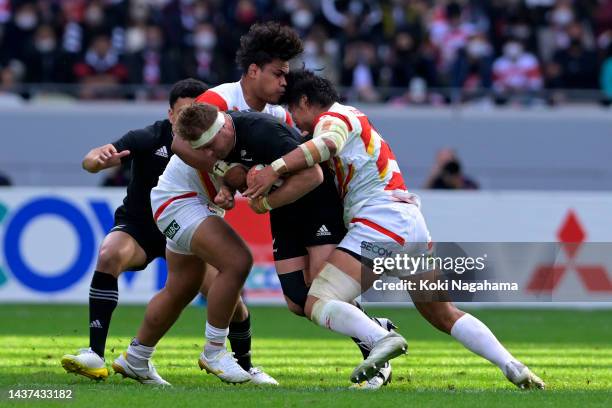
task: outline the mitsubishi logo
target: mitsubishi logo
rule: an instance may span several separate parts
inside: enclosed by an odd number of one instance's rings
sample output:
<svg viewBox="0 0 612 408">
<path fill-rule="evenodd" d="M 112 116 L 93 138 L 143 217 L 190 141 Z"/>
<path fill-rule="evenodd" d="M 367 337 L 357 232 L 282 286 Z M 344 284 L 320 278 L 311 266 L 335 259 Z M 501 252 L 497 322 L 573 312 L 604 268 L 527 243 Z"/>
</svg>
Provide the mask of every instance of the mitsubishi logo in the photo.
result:
<svg viewBox="0 0 612 408">
<path fill-rule="evenodd" d="M 527 291 L 532 292 L 552 292 L 556 289 L 567 272 L 574 271 L 577 273 L 580 280 L 589 292 L 602 292 L 600 293 L 612 292 L 612 282 L 608 276 L 606 268 L 602 265 L 576 264 L 575 260 L 580 248 L 586 237 L 586 233 L 573 209 L 569 211 L 557 235 L 567 259 L 567 264 L 563 265 L 554 264 L 552 265 L 540 265 L 535 271 L 527 287 Z"/>
</svg>

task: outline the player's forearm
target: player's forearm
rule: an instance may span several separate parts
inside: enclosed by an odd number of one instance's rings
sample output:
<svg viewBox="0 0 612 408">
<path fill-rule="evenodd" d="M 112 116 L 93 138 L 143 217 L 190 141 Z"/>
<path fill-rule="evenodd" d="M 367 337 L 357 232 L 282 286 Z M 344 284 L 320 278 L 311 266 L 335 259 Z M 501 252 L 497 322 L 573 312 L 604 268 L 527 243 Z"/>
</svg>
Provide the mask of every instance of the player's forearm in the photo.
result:
<svg viewBox="0 0 612 408">
<path fill-rule="evenodd" d="M 316 166 L 305 169 L 299 171 L 285 179 L 282 185 L 268 196 L 267 201 L 272 208 L 277 208 L 291 203 L 297 200 L 311 191 L 323 182 L 323 174 L 321 169 L 317 164 Z"/>
<path fill-rule="evenodd" d="M 324 138 L 307 141 L 291 152 L 287 154 L 280 159 L 272 163 L 272 166 L 279 175 L 290 173 L 304 169 L 326 161 L 336 154 L 338 150 L 337 145 L 333 142 Z"/>
<path fill-rule="evenodd" d="M 298 147 L 285 155 L 271 164 L 276 173 L 280 175 L 297 172 L 301 170 L 306 169 L 309 167 L 304 154 L 302 150 Z"/>
<path fill-rule="evenodd" d="M 197 150 L 193 149 L 187 141 L 178 137 L 174 137 L 171 148 L 174 153 L 179 156 L 179 158 L 192 167 L 212 174 L 215 161 L 212 157 L 207 157 Z"/>
</svg>

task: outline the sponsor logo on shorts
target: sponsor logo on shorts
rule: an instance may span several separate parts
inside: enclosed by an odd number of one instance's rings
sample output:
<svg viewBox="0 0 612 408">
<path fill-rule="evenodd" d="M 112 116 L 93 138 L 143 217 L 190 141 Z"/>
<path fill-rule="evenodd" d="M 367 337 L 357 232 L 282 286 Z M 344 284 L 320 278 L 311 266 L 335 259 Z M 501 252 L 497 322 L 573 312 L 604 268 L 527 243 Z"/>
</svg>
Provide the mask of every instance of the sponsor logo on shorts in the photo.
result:
<svg viewBox="0 0 612 408">
<path fill-rule="evenodd" d="M 170 239 L 172 239 L 180 229 L 181 228 L 179 224 L 174 220 L 172 220 L 172 221 L 168 227 L 163 231 L 163 234 Z"/>
<path fill-rule="evenodd" d="M 332 235 L 331 233 L 325 225 L 322 225 L 318 230 L 316 234 L 317 237 L 327 236 L 331 236 Z"/>
<path fill-rule="evenodd" d="M 387 248 L 377 245 L 374 243 L 369 242 L 365 241 L 362 241 L 360 247 L 361 245 L 362 253 L 366 252 L 370 254 L 374 254 L 380 256 L 385 256 L 387 257 L 392 256 L 393 252 Z"/>
</svg>

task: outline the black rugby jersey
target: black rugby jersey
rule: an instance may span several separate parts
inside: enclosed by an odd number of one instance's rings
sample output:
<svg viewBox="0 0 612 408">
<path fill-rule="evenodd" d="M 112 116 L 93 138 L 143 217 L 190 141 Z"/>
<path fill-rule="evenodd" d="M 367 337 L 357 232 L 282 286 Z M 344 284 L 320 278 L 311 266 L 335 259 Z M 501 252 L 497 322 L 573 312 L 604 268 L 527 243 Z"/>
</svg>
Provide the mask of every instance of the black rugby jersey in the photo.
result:
<svg viewBox="0 0 612 408">
<path fill-rule="evenodd" d="M 167 118 L 144 128 L 130 131 L 118 140 L 112 143 L 118 151 L 129 150 L 131 154 L 122 159 L 131 161 L 131 177 L 124 200 L 127 216 L 136 220 L 146 222 L 153 222 L 150 198 L 150 191 L 157 185 L 159 177 L 164 171 L 172 154 L 171 146 L 173 137 L 171 124 Z"/>
</svg>

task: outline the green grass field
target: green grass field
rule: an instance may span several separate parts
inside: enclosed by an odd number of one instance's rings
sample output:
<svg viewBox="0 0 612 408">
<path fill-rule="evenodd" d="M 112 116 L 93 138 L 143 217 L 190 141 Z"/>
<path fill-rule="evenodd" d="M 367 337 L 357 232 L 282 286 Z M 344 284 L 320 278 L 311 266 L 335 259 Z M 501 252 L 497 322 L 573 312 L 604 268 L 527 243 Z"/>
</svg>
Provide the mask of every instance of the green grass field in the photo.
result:
<svg viewBox="0 0 612 408">
<path fill-rule="evenodd" d="M 412 309 L 371 309 L 372 314 L 393 318 L 409 342 L 409 354 L 394 360 L 394 382 L 382 390 L 375 392 L 348 390 L 350 372 L 359 361 L 361 355 L 351 341 L 319 328 L 281 308 L 252 308 L 254 343 L 253 361 L 279 380 L 282 387 L 261 389 L 251 385 L 234 386 L 225 384 L 197 369 L 197 359 L 203 343 L 205 312 L 202 308 L 190 307 L 159 345 L 154 358 L 159 373 L 175 386 L 170 389 L 147 388 L 133 381 L 115 375 L 100 383 L 65 373 L 59 361 L 63 354 L 72 353 L 88 344 L 87 311 L 86 306 L 0 305 L 0 406 L 55 405 L 103 407 L 182 406 L 228 407 L 261 406 L 407 406 L 411 407 L 434 406 L 470 407 L 481 406 L 561 407 L 570 406 L 612 407 L 612 312 L 606 311 L 475 310 L 471 312 L 487 324 L 514 355 L 525 362 L 547 382 L 548 390 L 524 392 L 514 388 L 493 365 L 469 352 L 451 338 L 434 330 Z M 127 347 L 143 316 L 144 307 L 119 306 L 115 313 L 107 346 L 107 362 Z M 8 389 L 73 389 L 73 401 L 8 400 Z"/>
</svg>

